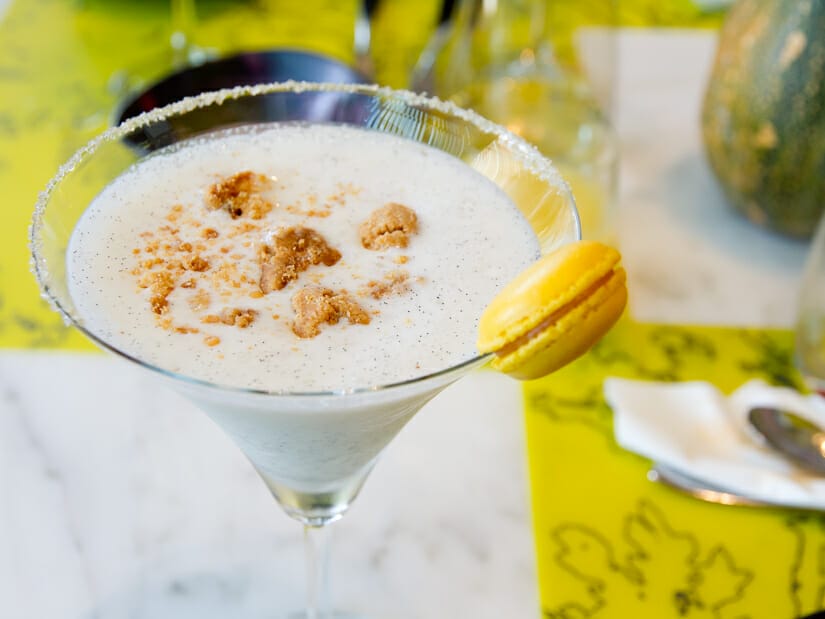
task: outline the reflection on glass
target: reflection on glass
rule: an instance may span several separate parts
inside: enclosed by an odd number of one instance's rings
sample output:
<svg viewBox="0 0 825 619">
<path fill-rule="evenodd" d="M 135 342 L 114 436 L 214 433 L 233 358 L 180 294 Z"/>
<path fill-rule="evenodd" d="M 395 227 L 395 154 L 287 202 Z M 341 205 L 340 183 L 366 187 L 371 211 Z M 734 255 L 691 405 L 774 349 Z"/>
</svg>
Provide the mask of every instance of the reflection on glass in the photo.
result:
<svg viewBox="0 0 825 619">
<path fill-rule="evenodd" d="M 612 233 L 611 213 L 616 191 L 617 145 L 610 121 L 615 56 L 614 37 L 610 28 L 577 28 L 559 23 L 563 10 L 576 11 L 574 3 L 543 0 L 464 0 L 460 6 L 450 32 L 438 31 L 436 38 L 426 50 L 413 76 L 413 87 L 454 101 L 462 107 L 470 108 L 495 121 L 534 144 L 559 167 L 572 188 L 582 220 L 583 236 L 609 240 Z M 613 17 L 611 0 L 603 0 L 588 7 L 609 25 Z"/>
<path fill-rule="evenodd" d="M 171 17 L 172 33 L 170 37 L 170 42 L 173 52 L 173 66 L 179 68 L 188 65 L 201 63 L 209 57 L 209 51 L 196 45 L 192 39 L 197 17 L 195 0 L 171 0 Z"/>
</svg>

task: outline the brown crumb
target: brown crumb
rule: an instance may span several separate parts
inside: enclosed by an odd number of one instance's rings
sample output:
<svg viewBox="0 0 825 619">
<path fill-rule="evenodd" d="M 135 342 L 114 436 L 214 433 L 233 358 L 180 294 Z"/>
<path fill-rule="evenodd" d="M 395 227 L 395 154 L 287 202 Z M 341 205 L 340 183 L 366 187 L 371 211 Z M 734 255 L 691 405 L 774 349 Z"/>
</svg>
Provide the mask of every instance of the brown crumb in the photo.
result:
<svg viewBox="0 0 825 619">
<path fill-rule="evenodd" d="M 302 227 L 292 227 L 282 231 L 272 239 L 272 245 L 265 245 L 260 249 L 261 268 L 260 287 L 263 294 L 282 289 L 290 282 L 298 278 L 299 274 L 313 265 L 323 264 L 329 266 L 336 264 L 341 258 L 340 252 L 330 246 L 323 237 L 313 229 Z"/>
<path fill-rule="evenodd" d="M 226 178 L 210 186 L 206 200 L 208 205 L 213 209 L 225 209 L 233 219 L 246 215 L 253 219 L 260 219 L 273 208 L 270 202 L 258 194 L 270 185 L 270 181 L 266 176 L 248 171 L 243 171 Z"/>
<path fill-rule="evenodd" d="M 263 293 L 259 290 L 253 290 L 253 291 L 249 293 L 249 297 L 252 298 L 258 299 L 263 297 Z"/>
<path fill-rule="evenodd" d="M 207 239 L 213 239 L 218 237 L 219 235 L 218 231 L 213 228 L 205 228 L 201 233 L 202 238 Z"/>
<path fill-rule="evenodd" d="M 171 223 L 176 222 L 180 217 L 183 210 L 183 205 L 179 204 L 171 206 L 170 213 L 164 218 Z"/>
<path fill-rule="evenodd" d="M 327 204 L 322 208 L 316 208 L 302 209 L 299 205 L 291 204 L 285 207 L 285 210 L 291 214 L 309 217 L 321 218 L 325 218 L 331 215 L 331 210 Z"/>
<path fill-rule="evenodd" d="M 206 271 L 209 267 L 209 262 L 205 259 L 198 255 L 193 255 L 183 259 L 182 265 L 185 270 L 200 272 Z"/>
<path fill-rule="evenodd" d="M 204 338 L 204 342 L 207 346 L 212 347 L 218 345 L 221 341 L 219 337 L 215 336 L 208 336 Z"/>
<path fill-rule="evenodd" d="M 241 328 L 246 328 L 253 323 L 257 315 L 257 311 L 251 309 L 229 308 L 224 308 L 220 314 L 220 321 L 224 324 Z"/>
<path fill-rule="evenodd" d="M 168 301 L 166 297 L 161 295 L 153 295 L 150 299 L 150 304 L 152 311 L 156 314 L 161 315 L 165 314 L 168 310 Z"/>
<path fill-rule="evenodd" d="M 153 293 L 150 299 L 151 310 L 156 314 L 161 315 L 166 313 L 168 309 L 168 297 L 175 288 L 175 284 L 174 279 L 171 274 L 165 271 L 161 271 L 150 274 L 150 281 L 147 286 L 141 282 L 142 287 L 149 287 Z"/>
<path fill-rule="evenodd" d="M 211 301 L 210 296 L 205 290 L 201 290 L 194 294 L 189 300 L 189 304 L 192 310 L 197 312 L 204 310 L 209 307 Z"/>
<path fill-rule="evenodd" d="M 251 309 L 229 308 L 224 308 L 219 315 L 211 314 L 206 315 L 201 318 L 201 323 L 208 324 L 215 324 L 220 323 L 241 328 L 245 328 L 251 325 L 257 316 L 258 312 Z"/>
<path fill-rule="evenodd" d="M 346 317 L 350 324 L 369 324 L 371 319 L 368 313 L 344 291 L 337 293 L 327 288 L 316 286 L 307 286 L 295 293 L 292 298 L 292 306 L 296 313 L 296 317 L 292 324 L 292 331 L 300 338 L 311 338 L 317 336 L 320 332 L 320 324 L 337 324 L 342 317 Z"/>
<path fill-rule="evenodd" d="M 230 238 L 235 238 L 242 235 L 246 235 L 251 232 L 255 232 L 262 228 L 258 225 L 254 224 L 245 221 L 238 225 L 231 228 L 227 236 Z"/>
<path fill-rule="evenodd" d="M 402 256 L 397 256 L 394 260 L 394 262 L 400 265 L 406 264 L 409 260 L 408 256 L 404 255 L 400 255 Z"/>
<path fill-rule="evenodd" d="M 409 279 L 409 274 L 404 271 L 394 271 L 389 273 L 385 276 L 383 281 L 377 281 L 373 280 L 369 282 L 363 292 L 375 299 L 380 299 L 389 295 L 398 295 L 406 293 L 410 290 Z"/>
<path fill-rule="evenodd" d="M 193 327 L 183 326 L 179 326 L 174 328 L 175 333 L 188 334 L 195 334 L 199 333 L 199 329 Z"/>
<path fill-rule="evenodd" d="M 407 247 L 410 235 L 418 233 L 418 223 L 415 211 L 403 205 L 391 202 L 373 212 L 368 219 L 359 226 L 359 233 L 362 245 L 367 249 L 378 250 L 390 247 Z"/>
<path fill-rule="evenodd" d="M 190 278 L 180 284 L 180 287 L 186 289 L 192 289 L 197 287 L 197 283 L 196 280 Z"/>
</svg>

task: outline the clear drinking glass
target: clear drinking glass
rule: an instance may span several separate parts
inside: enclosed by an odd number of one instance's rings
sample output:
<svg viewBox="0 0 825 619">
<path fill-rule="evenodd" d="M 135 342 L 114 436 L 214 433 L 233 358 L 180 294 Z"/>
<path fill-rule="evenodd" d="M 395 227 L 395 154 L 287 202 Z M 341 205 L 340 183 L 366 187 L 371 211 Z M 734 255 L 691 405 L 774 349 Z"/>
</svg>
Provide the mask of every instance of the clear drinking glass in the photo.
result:
<svg viewBox="0 0 825 619">
<path fill-rule="evenodd" d="M 615 0 L 598 0 L 584 4 L 570 0 L 460 0 L 451 27 L 438 30 L 416 66 L 411 81 L 413 89 L 433 93 L 479 113 L 531 142 L 561 170 L 573 191 L 581 218 L 584 237 L 610 241 L 614 233 L 612 215 L 617 194 L 618 144 L 612 125 L 614 80 L 616 71 Z"/>
<path fill-rule="evenodd" d="M 798 316 L 795 337 L 795 349 L 796 365 L 808 387 L 825 397 L 825 216 L 820 221 L 812 239 L 801 282 L 798 300 Z"/>
<path fill-rule="evenodd" d="M 353 501 L 382 450 L 420 408 L 446 386 L 487 361 L 487 356 L 469 355 L 465 361 L 432 374 L 389 385 L 354 385 L 344 390 L 329 392 L 272 392 L 228 387 L 208 383 L 149 364 L 101 339 L 95 326 L 79 315 L 68 289 L 66 250 L 75 225 L 90 201 L 108 184 L 149 152 L 206 132 L 247 123 L 311 122 L 340 123 L 405 137 L 452 154 L 492 180 L 507 193 L 529 221 L 544 252 L 580 237 L 577 213 L 567 187 L 551 164 L 520 138 L 468 111 L 418 95 L 371 86 L 296 83 L 288 82 L 206 93 L 133 118 L 97 137 L 64 165 L 39 198 L 31 231 L 34 271 L 46 297 L 63 317 L 101 347 L 148 370 L 196 403 L 238 444 L 286 512 L 305 526 L 309 577 L 306 609 L 292 617 L 343 617 L 326 611 L 324 590 L 326 526 L 341 517 Z M 502 247 L 489 247 L 490 251 L 507 251 Z"/>
<path fill-rule="evenodd" d="M 109 78 L 107 87 L 110 94 L 119 99 L 128 98 L 130 94 L 141 89 L 148 80 L 154 80 L 163 75 L 189 67 L 201 64 L 215 55 L 214 50 L 197 45 L 193 39 L 198 20 L 196 0 L 170 0 L 168 5 L 169 9 L 169 31 L 168 46 L 160 58 L 149 59 L 140 66 L 123 67 L 114 72 Z"/>
<path fill-rule="evenodd" d="M 207 59 L 209 54 L 205 49 L 196 45 L 193 40 L 192 35 L 197 18 L 195 0 L 171 0 L 171 15 L 172 33 L 170 37 L 170 43 L 173 53 L 173 66 L 178 68 L 200 63 Z"/>
</svg>

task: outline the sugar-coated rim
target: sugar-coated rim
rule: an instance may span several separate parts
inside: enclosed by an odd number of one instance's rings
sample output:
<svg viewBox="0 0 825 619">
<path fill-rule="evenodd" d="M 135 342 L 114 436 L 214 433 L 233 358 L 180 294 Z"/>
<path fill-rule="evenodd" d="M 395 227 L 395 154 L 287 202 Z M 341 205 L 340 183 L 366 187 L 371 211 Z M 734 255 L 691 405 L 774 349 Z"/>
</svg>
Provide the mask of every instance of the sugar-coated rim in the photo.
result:
<svg viewBox="0 0 825 619">
<path fill-rule="evenodd" d="M 137 358 L 109 343 L 87 329 L 52 296 L 47 283 L 48 273 L 42 253 L 42 242 L 37 235 L 42 226 L 46 208 L 54 191 L 60 183 L 103 144 L 119 140 L 145 126 L 207 106 L 220 105 L 229 100 L 275 93 L 334 92 L 393 98 L 410 106 L 418 106 L 444 113 L 473 125 L 483 132 L 493 135 L 510 149 L 527 170 L 542 180 L 557 187 L 569 197 L 570 205 L 574 203 L 569 187 L 552 163 L 534 147 L 518 136 L 472 111 L 427 95 L 375 85 L 322 83 L 286 81 L 211 91 L 145 112 L 105 131 L 91 140 L 64 163 L 39 195 L 29 231 L 30 265 L 41 289 L 41 295 L 63 318 L 67 325 L 73 326 L 98 345 L 149 370 L 192 386 L 228 393 L 264 396 L 299 397 L 323 397 L 352 395 L 379 392 L 416 385 L 447 376 L 486 362 L 493 354 L 477 355 L 441 370 L 402 381 L 366 387 L 358 387 L 324 391 L 277 391 L 218 384 L 169 370 Z M 577 232 L 580 237 L 580 224 L 578 214 L 574 208 L 573 217 Z"/>
</svg>

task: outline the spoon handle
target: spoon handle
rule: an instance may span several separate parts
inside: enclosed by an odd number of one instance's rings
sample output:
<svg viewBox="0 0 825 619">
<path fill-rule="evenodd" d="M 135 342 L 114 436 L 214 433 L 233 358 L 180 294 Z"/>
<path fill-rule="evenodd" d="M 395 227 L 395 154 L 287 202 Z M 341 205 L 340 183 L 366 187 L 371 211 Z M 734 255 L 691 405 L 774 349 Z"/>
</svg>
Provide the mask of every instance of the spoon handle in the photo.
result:
<svg viewBox="0 0 825 619">
<path fill-rule="evenodd" d="M 723 488 L 714 486 L 661 463 L 654 463 L 653 467 L 649 470 L 647 476 L 650 481 L 657 482 L 675 489 L 706 502 L 724 505 L 737 505 L 742 506 L 765 507 L 771 506 L 771 504 L 735 493 Z"/>
<path fill-rule="evenodd" d="M 647 474 L 648 480 L 665 485 L 682 492 L 692 497 L 706 502 L 723 505 L 782 509 L 800 512 L 823 513 L 825 510 L 812 506 L 790 505 L 784 503 L 770 501 L 744 495 L 706 482 L 662 463 L 653 463 L 652 467 Z M 825 619 L 825 609 L 823 613 L 820 619 Z M 798 619 L 809 619 L 804 617 Z"/>
<path fill-rule="evenodd" d="M 764 438 L 771 447 L 791 461 L 811 473 L 819 475 L 825 475 L 825 456 L 823 456 L 823 440 L 825 436 L 820 429 L 795 414 L 769 407 L 755 407 L 748 412 L 748 421 Z"/>
</svg>

